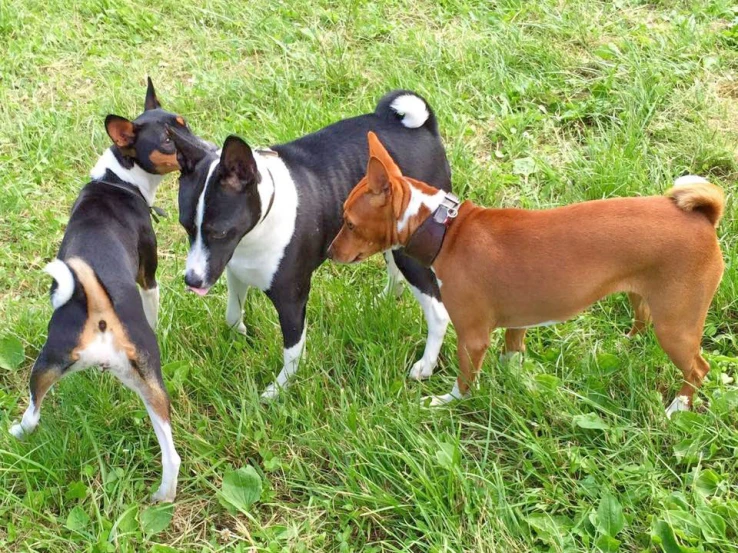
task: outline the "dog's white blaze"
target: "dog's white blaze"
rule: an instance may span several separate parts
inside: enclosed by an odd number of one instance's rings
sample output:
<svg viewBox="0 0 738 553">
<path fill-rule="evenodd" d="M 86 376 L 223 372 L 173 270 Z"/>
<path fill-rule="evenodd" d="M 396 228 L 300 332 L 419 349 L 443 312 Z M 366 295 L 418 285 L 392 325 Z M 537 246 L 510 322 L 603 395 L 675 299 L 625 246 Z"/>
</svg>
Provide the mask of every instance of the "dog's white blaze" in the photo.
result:
<svg viewBox="0 0 738 553">
<path fill-rule="evenodd" d="M 403 117 L 401 121 L 404 126 L 408 128 L 417 128 L 422 126 L 429 118 L 429 112 L 426 103 L 420 98 L 412 94 L 405 94 L 394 99 L 390 106 L 392 110 Z"/>
<path fill-rule="evenodd" d="M 207 285 L 207 265 L 209 257 L 209 253 L 203 242 L 202 235 L 202 224 L 204 216 L 205 206 L 205 197 L 212 174 L 220 162 L 219 158 L 211 163 L 201 194 L 198 200 L 195 217 L 196 237 L 194 242 L 189 250 L 186 262 L 186 272 L 192 272 L 202 279 L 204 285 Z"/>
<path fill-rule="evenodd" d="M 709 184 L 709 181 L 702 177 L 697 175 L 686 175 L 676 179 L 674 182 L 674 186 L 677 187 L 686 186 L 696 184 Z"/>
<path fill-rule="evenodd" d="M 36 410 L 33 400 L 31 399 L 20 423 L 14 425 L 10 428 L 10 432 L 15 438 L 22 439 L 27 434 L 33 432 L 39 423 L 40 415 L 40 410 Z"/>
<path fill-rule="evenodd" d="M 73 274 L 67 265 L 61 259 L 56 259 L 45 266 L 44 271 L 52 277 L 56 282 L 58 286 L 51 297 L 51 301 L 52 305 L 55 310 L 65 304 L 71 299 L 75 287 Z"/>
<path fill-rule="evenodd" d="M 436 299 L 423 293 L 410 284 L 410 289 L 422 308 L 428 325 L 428 334 L 425 349 L 422 358 L 414 364 L 410 371 L 409 377 L 418 380 L 429 378 L 437 365 L 439 355 L 450 318 L 444 305 Z"/>
<path fill-rule="evenodd" d="M 297 344 L 283 351 L 283 358 L 284 362 L 283 367 L 276 379 L 275 382 L 269 385 L 261 396 L 266 399 L 271 399 L 277 396 L 281 390 L 287 388 L 290 380 L 298 370 L 300 360 L 304 350 L 306 335 L 306 326 Z"/>
<path fill-rule="evenodd" d="M 417 214 L 422 206 L 426 206 L 431 212 L 435 211 L 445 198 L 445 192 L 441 190 L 432 195 L 426 194 L 408 183 L 411 195 L 409 202 L 398 223 L 398 232 L 402 232 L 407 225 L 411 217 Z"/>
<path fill-rule="evenodd" d="M 149 404 L 145 402 L 162 454 L 162 481 L 160 486 L 156 492 L 152 495 L 152 501 L 173 501 L 176 495 L 178 475 L 181 463 L 181 459 L 175 448 L 169 421 L 161 418 Z"/>
<path fill-rule="evenodd" d="M 90 175 L 92 179 L 103 179 L 106 171 L 109 170 L 125 182 L 135 185 L 139 189 L 150 206 L 154 203 L 156 191 L 164 175 L 152 174 L 147 172 L 138 165 L 134 163 L 131 169 L 124 168 L 119 162 L 115 156 L 111 148 L 105 151 L 91 171 Z"/>
<path fill-rule="evenodd" d="M 155 330 L 158 322 L 158 310 L 160 298 L 159 287 L 157 286 L 148 290 L 140 288 L 140 293 L 143 307 L 146 318 L 151 328 Z"/>
<path fill-rule="evenodd" d="M 277 156 L 261 155 L 255 150 L 254 155 L 261 177 L 258 190 L 261 198 L 262 211 L 261 218 L 268 208 L 273 192 L 274 196 L 272 208 L 263 220 L 241 239 L 228 265 L 235 278 L 245 286 L 254 286 L 265 292 L 270 288 L 275 274 L 294 233 L 299 200 L 296 186 L 285 163 Z"/>
</svg>

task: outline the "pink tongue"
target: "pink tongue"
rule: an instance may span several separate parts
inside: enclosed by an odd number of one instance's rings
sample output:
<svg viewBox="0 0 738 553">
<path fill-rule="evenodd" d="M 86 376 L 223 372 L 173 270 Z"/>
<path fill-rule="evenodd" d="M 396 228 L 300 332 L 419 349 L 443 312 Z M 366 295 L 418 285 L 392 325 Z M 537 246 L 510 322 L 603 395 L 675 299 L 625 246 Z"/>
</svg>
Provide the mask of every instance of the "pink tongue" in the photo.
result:
<svg viewBox="0 0 738 553">
<path fill-rule="evenodd" d="M 194 292 L 200 296 L 204 296 L 208 293 L 209 289 L 207 288 L 197 288 L 189 286 L 188 285 L 189 290 L 190 290 Z"/>
</svg>

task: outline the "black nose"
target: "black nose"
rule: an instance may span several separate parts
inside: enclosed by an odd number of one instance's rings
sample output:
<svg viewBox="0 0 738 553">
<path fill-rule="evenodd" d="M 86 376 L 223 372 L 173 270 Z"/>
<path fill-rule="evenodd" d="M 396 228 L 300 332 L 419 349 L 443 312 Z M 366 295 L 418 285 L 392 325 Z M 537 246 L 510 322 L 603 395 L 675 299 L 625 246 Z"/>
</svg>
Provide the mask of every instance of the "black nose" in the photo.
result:
<svg viewBox="0 0 738 553">
<path fill-rule="evenodd" d="M 202 278 L 198 275 L 192 271 L 187 271 L 185 275 L 185 282 L 187 286 L 194 288 L 204 288 L 204 282 Z"/>
</svg>

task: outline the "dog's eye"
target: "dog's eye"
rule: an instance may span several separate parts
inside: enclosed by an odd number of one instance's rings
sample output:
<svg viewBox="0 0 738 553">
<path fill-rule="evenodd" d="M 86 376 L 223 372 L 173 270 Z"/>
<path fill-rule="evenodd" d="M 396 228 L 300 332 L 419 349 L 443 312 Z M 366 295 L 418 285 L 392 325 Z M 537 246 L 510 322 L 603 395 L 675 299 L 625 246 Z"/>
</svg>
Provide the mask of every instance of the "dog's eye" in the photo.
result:
<svg viewBox="0 0 738 553">
<path fill-rule="evenodd" d="M 164 141 L 164 142 L 168 144 L 169 143 L 171 143 L 171 138 L 168 136 L 167 136 Z"/>
<path fill-rule="evenodd" d="M 211 237 L 216 240 L 220 240 L 226 238 L 226 237 L 228 233 L 227 229 L 222 231 L 214 231 L 211 233 Z"/>
<path fill-rule="evenodd" d="M 355 225 L 351 222 L 347 220 L 346 223 L 347 228 L 351 231 L 353 231 L 355 227 Z"/>
</svg>

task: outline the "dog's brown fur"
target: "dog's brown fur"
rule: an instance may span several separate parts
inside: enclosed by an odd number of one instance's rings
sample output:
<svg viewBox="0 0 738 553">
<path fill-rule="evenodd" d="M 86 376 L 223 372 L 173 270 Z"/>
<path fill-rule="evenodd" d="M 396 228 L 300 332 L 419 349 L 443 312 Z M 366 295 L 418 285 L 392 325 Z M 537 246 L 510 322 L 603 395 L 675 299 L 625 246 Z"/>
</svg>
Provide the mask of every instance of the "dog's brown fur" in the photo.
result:
<svg viewBox="0 0 738 553">
<path fill-rule="evenodd" d="M 615 292 L 627 292 L 634 307 L 635 321 L 630 336 L 638 333 L 652 320 L 660 345 L 684 375 L 684 383 L 679 393 L 691 407 L 693 394 L 710 368 L 700 353 L 700 342 L 706 314 L 723 272 L 723 261 L 715 231 L 723 210 L 723 191 L 710 183 L 693 183 L 671 189 L 665 196 L 611 199 L 585 202 L 548 210 L 486 209 L 465 201 L 460 207 L 458 216 L 449 223 L 445 241 L 432 267 L 442 284 L 441 296 L 457 332 L 460 370 L 458 389 L 463 394 L 469 390 L 488 348 L 491 330 L 506 327 L 505 352 L 523 351 L 525 327 L 569 319 L 600 299 Z M 397 225 L 409 203 L 414 188 L 430 195 L 438 191 L 403 176 L 377 138 L 369 133 L 370 159 L 366 176 L 351 193 L 344 206 L 344 225 L 331 247 L 332 258 L 345 262 L 360 261 L 375 253 L 404 244 L 430 213 L 430 208 L 421 208 L 400 233 Z"/>
</svg>

